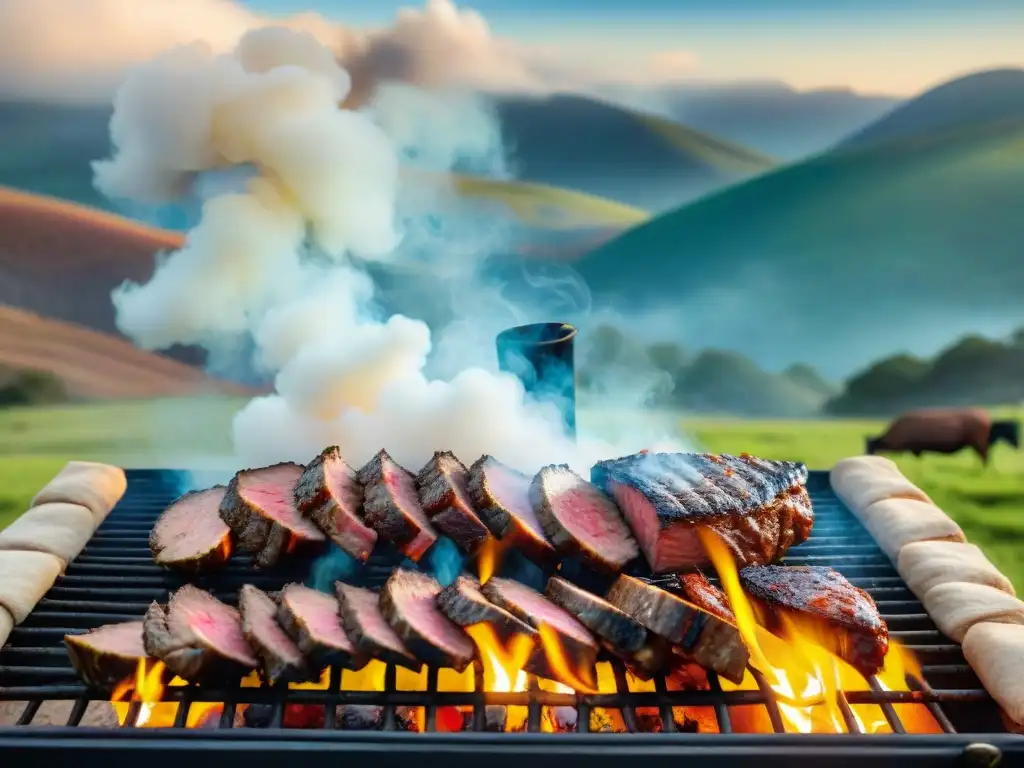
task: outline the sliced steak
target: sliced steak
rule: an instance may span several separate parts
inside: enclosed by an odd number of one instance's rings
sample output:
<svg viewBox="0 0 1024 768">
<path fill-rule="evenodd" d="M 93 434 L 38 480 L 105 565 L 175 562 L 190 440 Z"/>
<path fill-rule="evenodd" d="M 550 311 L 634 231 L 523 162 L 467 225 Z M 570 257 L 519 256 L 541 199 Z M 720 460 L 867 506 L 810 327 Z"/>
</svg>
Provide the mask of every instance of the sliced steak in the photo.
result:
<svg viewBox="0 0 1024 768">
<path fill-rule="evenodd" d="M 830 651 L 846 661 L 865 675 L 876 674 L 883 666 L 889 643 L 888 629 L 871 596 L 865 591 L 854 586 L 839 572 L 824 566 L 765 566 L 744 568 L 740 572 L 741 583 L 765 618 L 768 628 L 785 636 L 784 619 L 789 618 L 799 626 L 810 628 L 809 634 Z"/>
<path fill-rule="evenodd" d="M 737 683 L 742 680 L 749 658 L 749 653 L 735 625 L 662 587 L 627 575 L 621 575 L 606 595 L 608 601 L 640 623 L 647 629 L 676 645 L 697 663 Z"/>
<path fill-rule="evenodd" d="M 409 650 L 417 657 L 429 665 L 464 670 L 475 656 L 475 645 L 469 636 L 438 609 L 436 602 L 442 591 L 441 584 L 428 575 L 398 567 L 390 576 L 382 589 L 379 600 L 381 612 Z"/>
<path fill-rule="evenodd" d="M 596 678 L 595 664 L 599 648 L 596 638 L 583 624 L 566 611 L 537 592 L 514 580 L 502 578 L 491 578 L 483 587 L 482 592 L 489 600 L 539 631 L 542 625 L 546 625 L 555 633 L 566 660 L 575 674 L 589 685 L 593 685 Z M 539 645 L 531 658 L 531 667 L 540 668 L 546 664 L 546 673 L 537 672 L 541 677 L 559 680 L 557 665 L 548 660 L 543 647 Z"/>
<path fill-rule="evenodd" d="M 297 548 L 326 541 L 325 535 L 300 513 L 295 503 L 295 487 L 303 472 L 301 465 L 291 463 L 281 463 L 270 467 L 244 470 L 236 474 L 230 483 L 220 507 L 220 516 L 233 532 L 242 548 L 253 553 L 256 567 L 272 567 L 283 554 Z"/>
<path fill-rule="evenodd" d="M 354 645 L 341 626 L 340 604 L 336 597 L 298 584 L 287 584 L 280 593 L 277 620 L 296 644 L 313 669 L 318 672 L 329 666 L 337 666 L 353 669 L 361 669 L 369 659 L 357 653 Z"/>
<path fill-rule="evenodd" d="M 72 666 L 87 685 L 98 690 L 110 691 L 126 680 L 134 679 L 140 662 L 150 657 L 143 646 L 143 621 L 133 621 L 101 626 L 86 633 L 65 635 L 64 640 Z"/>
<path fill-rule="evenodd" d="M 473 508 L 468 490 L 469 472 L 453 453 L 438 451 L 417 476 L 417 484 L 421 505 L 434 527 L 454 541 L 468 554 L 475 555 L 491 534 Z"/>
<path fill-rule="evenodd" d="M 246 583 L 239 592 L 239 608 L 243 622 L 243 634 L 262 662 L 261 673 L 265 682 L 272 686 L 280 682 L 302 682 L 315 679 L 300 650 L 277 622 L 278 605 L 269 595 L 252 585 Z"/>
<path fill-rule="evenodd" d="M 760 459 L 746 454 L 740 456 L 693 453 L 645 453 L 597 463 L 591 470 L 591 480 L 616 500 L 654 573 L 689 571 L 711 563 L 698 537 L 698 525 L 711 529 L 723 539 L 740 566 L 765 564 L 782 557 L 791 545 L 808 539 L 813 522 L 813 511 L 805 486 L 808 471 L 802 463 Z"/>
<path fill-rule="evenodd" d="M 598 570 L 617 574 L 640 555 L 637 543 L 611 498 L 597 487 L 575 474 L 565 465 L 550 465 L 543 468 L 534 478 L 530 487 L 530 501 L 548 539 L 558 551 L 581 559 Z"/>
<path fill-rule="evenodd" d="M 530 559 L 541 565 L 549 565 L 557 560 L 557 554 L 552 544 L 547 540 L 542 527 L 530 503 L 530 478 L 523 474 L 503 464 L 490 455 L 481 456 L 470 468 L 468 489 L 473 503 L 491 532 L 500 539 L 507 539 Z"/>
<path fill-rule="evenodd" d="M 514 635 L 518 634 L 537 639 L 536 630 L 506 610 L 489 601 L 483 593 L 481 585 L 474 577 L 463 574 L 441 592 L 437 599 L 437 605 L 440 611 L 457 625 L 464 628 L 476 624 L 485 623 L 492 627 L 502 642 L 507 643 Z"/>
<path fill-rule="evenodd" d="M 364 513 L 366 522 L 382 537 L 391 542 L 407 557 L 417 563 L 436 541 L 439 536 L 431 525 L 420 503 L 415 476 L 392 459 L 385 450 L 381 450 L 372 460 L 359 470 L 358 477 L 364 488 Z"/>
<path fill-rule="evenodd" d="M 308 465 L 300 477 L 295 489 L 295 500 L 299 511 L 310 519 L 335 544 L 358 561 L 365 562 L 369 557 L 379 536 L 362 518 L 364 491 L 356 473 L 343 459 L 337 446 L 327 448 Z"/>
<path fill-rule="evenodd" d="M 341 609 L 342 626 L 359 654 L 404 667 L 417 672 L 422 669 L 422 662 L 415 657 L 387 621 L 380 608 L 378 593 L 343 583 L 338 581 L 335 585 Z"/>
<path fill-rule="evenodd" d="M 226 486 L 216 486 L 209 489 L 188 493 L 177 499 L 160 515 L 149 536 L 149 545 L 157 564 L 187 574 L 199 574 L 220 568 L 229 560 L 231 553 L 231 531 L 221 518 L 219 510 L 226 491 Z"/>
<path fill-rule="evenodd" d="M 552 576 L 548 581 L 545 592 L 546 597 L 575 617 L 619 655 L 628 658 L 632 654 L 641 650 L 647 641 L 648 633 L 646 629 L 631 617 L 602 598 L 592 594 L 557 576 Z"/>
<path fill-rule="evenodd" d="M 143 641 L 146 653 L 163 661 L 170 672 L 188 681 L 200 683 L 237 680 L 259 666 L 259 662 L 243 633 L 241 616 L 238 610 L 223 603 L 207 592 L 191 585 L 185 585 L 172 594 L 166 607 L 154 602 L 147 611 L 144 621 Z"/>
</svg>

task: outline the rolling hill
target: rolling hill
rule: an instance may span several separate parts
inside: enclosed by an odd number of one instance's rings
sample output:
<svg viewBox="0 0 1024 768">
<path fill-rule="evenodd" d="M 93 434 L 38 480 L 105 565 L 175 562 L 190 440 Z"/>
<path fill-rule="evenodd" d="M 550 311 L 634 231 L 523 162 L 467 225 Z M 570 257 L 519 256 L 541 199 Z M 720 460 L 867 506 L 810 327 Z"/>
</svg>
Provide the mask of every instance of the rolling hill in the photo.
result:
<svg viewBox="0 0 1024 768">
<path fill-rule="evenodd" d="M 932 89 L 902 105 L 839 143 L 835 149 L 842 151 L 854 150 L 886 141 L 921 137 L 971 128 L 979 124 L 1024 119 L 1024 69 L 1002 69 L 979 72 L 953 80 Z"/>
<path fill-rule="evenodd" d="M 71 397 L 85 399 L 153 398 L 213 394 L 244 395 L 253 392 L 239 385 L 210 378 L 199 369 L 160 355 L 139 350 L 123 339 L 6 306 L 0 306 L 0 369 L 45 371 L 59 378 Z"/>
<path fill-rule="evenodd" d="M 574 94 L 544 97 L 496 96 L 495 104 L 516 178 L 577 190 L 626 203 L 651 211 L 663 211 L 736 181 L 765 172 L 776 165 L 774 160 L 759 153 L 665 119 Z"/>
<path fill-rule="evenodd" d="M 679 313 L 679 327 L 702 344 L 738 349 L 768 367 L 781 367 L 801 358 L 831 376 L 847 374 L 852 367 L 901 348 L 930 354 L 950 336 L 967 329 L 1004 334 L 1024 317 L 1024 218 L 1019 207 L 1024 194 L 1024 118 L 974 122 L 957 130 L 879 142 L 863 148 L 827 154 L 764 175 L 644 223 L 584 256 L 576 265 L 600 302 L 639 308 L 670 307 Z"/>
</svg>

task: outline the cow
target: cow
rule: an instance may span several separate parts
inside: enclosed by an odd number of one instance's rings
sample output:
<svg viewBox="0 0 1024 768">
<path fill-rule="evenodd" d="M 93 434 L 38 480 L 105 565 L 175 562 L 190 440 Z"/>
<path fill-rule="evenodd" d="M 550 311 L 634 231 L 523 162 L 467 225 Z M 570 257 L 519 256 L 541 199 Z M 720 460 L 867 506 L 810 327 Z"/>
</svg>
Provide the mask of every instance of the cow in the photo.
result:
<svg viewBox="0 0 1024 768">
<path fill-rule="evenodd" d="M 981 457 L 983 464 L 987 465 L 989 450 L 996 442 L 1003 441 L 1014 448 L 1020 447 L 1020 421 L 993 421 L 988 413 L 980 409 L 962 408 L 958 409 L 933 409 L 912 411 L 897 417 L 880 437 L 866 439 L 866 453 L 872 455 L 881 452 L 910 452 L 919 457 L 923 453 L 928 452 L 948 454 L 955 453 L 966 447 L 972 448 Z"/>
</svg>

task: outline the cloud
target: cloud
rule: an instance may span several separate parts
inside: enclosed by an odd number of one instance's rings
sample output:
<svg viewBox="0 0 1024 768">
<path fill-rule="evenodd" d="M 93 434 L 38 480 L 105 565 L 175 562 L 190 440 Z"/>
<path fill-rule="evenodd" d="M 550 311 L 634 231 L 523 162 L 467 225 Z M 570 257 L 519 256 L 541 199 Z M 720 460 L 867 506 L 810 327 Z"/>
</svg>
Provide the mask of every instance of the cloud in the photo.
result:
<svg viewBox="0 0 1024 768">
<path fill-rule="evenodd" d="M 171 48 L 202 40 L 215 52 L 228 52 L 248 30 L 276 24 L 309 33 L 334 52 L 352 76 L 354 97 L 363 99 L 379 80 L 397 80 L 424 86 L 466 86 L 484 90 L 541 92 L 554 91 L 586 91 L 612 85 L 659 85 L 690 73 L 696 60 L 686 51 L 658 51 L 641 60 L 614 61 L 605 50 L 574 51 L 528 44 L 494 35 L 485 19 L 473 9 L 459 8 L 450 0 L 426 0 L 425 6 L 400 9 L 391 26 L 377 29 L 356 29 L 309 12 L 282 19 L 270 18 L 253 12 L 233 0 L 0 0 L 0 96 L 89 101 L 108 100 L 131 67 Z"/>
</svg>

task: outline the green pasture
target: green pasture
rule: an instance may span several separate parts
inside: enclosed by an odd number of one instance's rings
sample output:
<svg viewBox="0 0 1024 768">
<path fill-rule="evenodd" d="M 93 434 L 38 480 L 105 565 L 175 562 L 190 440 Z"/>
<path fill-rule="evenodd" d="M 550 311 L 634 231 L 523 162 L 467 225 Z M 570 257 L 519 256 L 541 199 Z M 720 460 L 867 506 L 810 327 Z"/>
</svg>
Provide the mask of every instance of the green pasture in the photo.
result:
<svg viewBox="0 0 1024 768">
<path fill-rule="evenodd" d="M 212 458 L 224 458 L 230 450 L 230 422 L 239 400 L 208 399 L 181 401 L 146 401 L 59 407 L 0 410 L 0 528 L 26 509 L 31 496 L 71 458 L 108 461 L 125 466 L 196 466 Z M 992 560 L 1024 591 L 1024 453 L 1001 446 L 995 449 L 986 469 L 976 455 L 965 451 L 956 456 L 895 457 L 905 474 L 929 493 L 964 529 L 969 539 L 985 549 Z M 880 422 L 846 420 L 786 421 L 692 418 L 665 413 L 658 420 L 667 425 L 674 424 L 701 447 L 718 452 L 749 452 L 766 457 L 804 461 L 812 469 L 827 469 L 840 458 L 862 452 L 864 437 L 880 430 Z M 603 430 L 609 415 L 581 412 L 579 421 L 581 430 Z M 1003 410 L 998 415 L 1021 418 L 1024 410 Z M 616 415 L 612 420 L 621 421 L 629 415 Z"/>
</svg>

